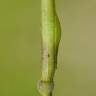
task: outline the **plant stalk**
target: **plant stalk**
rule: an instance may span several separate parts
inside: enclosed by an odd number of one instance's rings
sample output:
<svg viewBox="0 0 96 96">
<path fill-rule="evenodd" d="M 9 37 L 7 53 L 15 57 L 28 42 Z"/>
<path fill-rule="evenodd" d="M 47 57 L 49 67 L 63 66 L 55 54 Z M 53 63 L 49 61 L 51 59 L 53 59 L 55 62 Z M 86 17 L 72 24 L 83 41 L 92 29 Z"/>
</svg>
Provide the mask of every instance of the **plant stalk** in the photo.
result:
<svg viewBox="0 0 96 96">
<path fill-rule="evenodd" d="M 52 96 L 52 94 L 54 87 L 54 79 L 53 81 L 54 77 L 55 71 L 57 67 L 57 61 L 58 49 L 61 36 L 61 29 L 60 25 L 56 12 L 55 4 L 55 0 L 42 0 L 41 4 L 42 18 L 42 61 L 43 65 L 42 68 L 41 80 L 39 82 L 38 89 L 41 95 L 42 96 Z"/>
</svg>

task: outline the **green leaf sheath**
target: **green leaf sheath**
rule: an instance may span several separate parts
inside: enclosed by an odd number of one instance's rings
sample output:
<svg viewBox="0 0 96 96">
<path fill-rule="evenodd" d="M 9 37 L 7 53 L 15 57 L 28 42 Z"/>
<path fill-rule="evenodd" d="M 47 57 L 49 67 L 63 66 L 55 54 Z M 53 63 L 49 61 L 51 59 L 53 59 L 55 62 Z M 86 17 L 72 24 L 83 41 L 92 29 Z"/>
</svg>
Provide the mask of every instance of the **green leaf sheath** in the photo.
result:
<svg viewBox="0 0 96 96">
<path fill-rule="evenodd" d="M 55 6 L 55 0 L 42 0 L 41 6 L 42 8 L 42 54 L 43 58 L 42 59 L 43 63 L 42 70 L 42 74 L 41 79 L 39 83 L 39 92 L 40 92 L 42 96 L 52 96 L 52 92 L 54 84 L 53 81 L 55 71 L 57 67 L 57 62 L 58 48 L 60 40 L 61 34 L 61 30 L 59 21 L 56 13 Z"/>
</svg>

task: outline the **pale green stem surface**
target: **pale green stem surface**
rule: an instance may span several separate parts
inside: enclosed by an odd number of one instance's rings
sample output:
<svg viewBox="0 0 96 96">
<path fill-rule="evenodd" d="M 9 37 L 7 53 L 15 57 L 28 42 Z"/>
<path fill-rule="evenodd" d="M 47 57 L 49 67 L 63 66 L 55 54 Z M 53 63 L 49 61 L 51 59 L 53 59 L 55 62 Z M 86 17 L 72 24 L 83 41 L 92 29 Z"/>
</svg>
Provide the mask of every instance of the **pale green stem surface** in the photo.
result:
<svg viewBox="0 0 96 96">
<path fill-rule="evenodd" d="M 54 88 L 54 82 L 53 80 L 56 68 L 57 68 L 57 60 L 58 50 L 61 34 L 61 30 L 60 25 L 55 9 L 55 0 L 42 0 L 41 5 L 42 3 L 41 7 L 42 11 L 42 56 L 43 54 L 42 58 L 43 64 L 42 70 L 42 74 L 41 79 L 38 86 L 38 89 L 41 95 L 42 96 L 52 96 L 53 86 Z"/>
</svg>

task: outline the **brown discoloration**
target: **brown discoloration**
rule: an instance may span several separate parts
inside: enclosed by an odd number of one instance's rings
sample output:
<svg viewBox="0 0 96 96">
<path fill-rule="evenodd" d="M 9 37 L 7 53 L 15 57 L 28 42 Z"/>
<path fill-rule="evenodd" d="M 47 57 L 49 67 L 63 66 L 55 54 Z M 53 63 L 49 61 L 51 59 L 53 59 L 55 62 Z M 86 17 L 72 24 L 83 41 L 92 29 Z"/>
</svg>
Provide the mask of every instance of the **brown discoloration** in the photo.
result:
<svg viewBox="0 0 96 96">
<path fill-rule="evenodd" d="M 50 56 L 48 52 L 48 47 L 45 42 L 43 42 L 42 49 L 42 58 L 43 64 L 48 64 L 48 59 Z"/>
</svg>

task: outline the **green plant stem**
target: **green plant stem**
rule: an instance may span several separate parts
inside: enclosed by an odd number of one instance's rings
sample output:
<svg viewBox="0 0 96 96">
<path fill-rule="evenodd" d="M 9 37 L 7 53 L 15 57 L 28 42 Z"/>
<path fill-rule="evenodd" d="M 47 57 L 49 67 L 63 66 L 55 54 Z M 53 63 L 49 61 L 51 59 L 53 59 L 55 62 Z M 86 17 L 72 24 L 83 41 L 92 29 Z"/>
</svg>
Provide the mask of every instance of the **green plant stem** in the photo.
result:
<svg viewBox="0 0 96 96">
<path fill-rule="evenodd" d="M 54 82 L 53 80 L 56 68 L 57 68 L 57 62 L 58 48 L 60 40 L 61 34 L 61 30 L 60 25 L 55 9 L 55 0 L 42 0 L 41 6 L 42 8 L 42 56 L 43 54 L 42 58 L 43 64 L 42 70 L 42 74 L 41 79 L 38 86 L 39 91 L 42 96 L 52 96 L 52 94 L 54 86 Z"/>
</svg>

